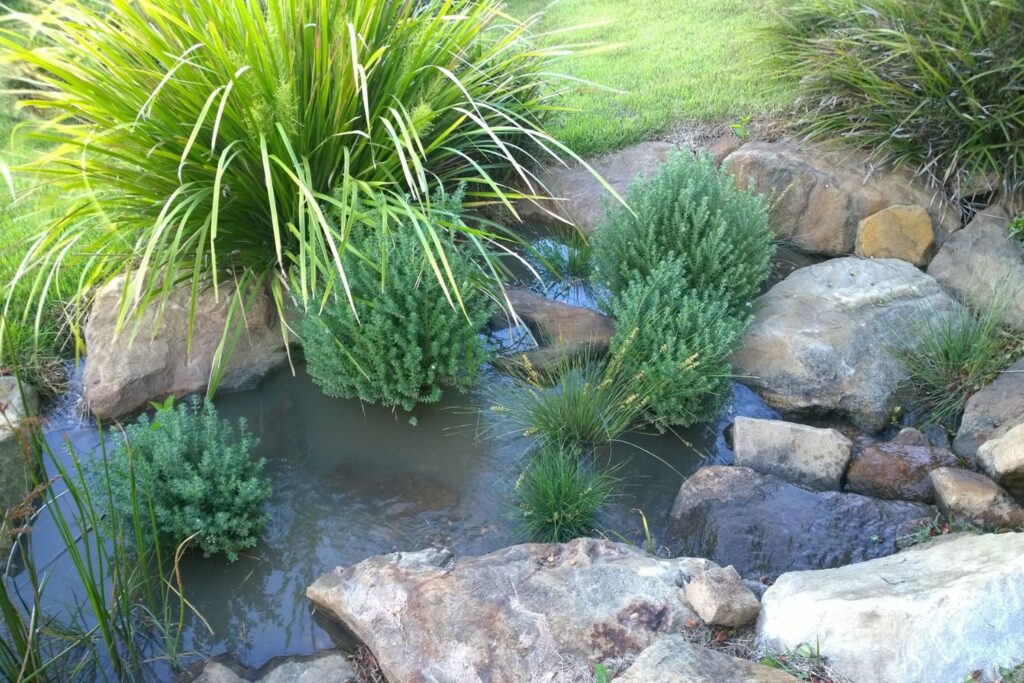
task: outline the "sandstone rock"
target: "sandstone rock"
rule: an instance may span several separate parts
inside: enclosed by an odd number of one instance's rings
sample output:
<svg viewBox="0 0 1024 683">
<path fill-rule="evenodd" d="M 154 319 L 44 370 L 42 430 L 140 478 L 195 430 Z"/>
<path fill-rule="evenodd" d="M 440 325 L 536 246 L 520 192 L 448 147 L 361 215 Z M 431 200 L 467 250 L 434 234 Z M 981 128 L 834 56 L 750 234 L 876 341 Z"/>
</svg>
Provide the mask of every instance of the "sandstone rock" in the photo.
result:
<svg viewBox="0 0 1024 683">
<path fill-rule="evenodd" d="M 960 682 L 973 672 L 996 665 L 1014 666 L 1024 659 L 1024 533 L 992 535 L 962 535 L 935 540 L 895 555 L 836 569 L 784 574 L 764 595 L 757 628 L 759 644 L 776 651 L 792 650 L 805 643 L 816 647 L 835 671 L 857 683 Z"/>
<path fill-rule="evenodd" d="M 1024 423 L 1014 427 L 999 437 L 986 442 L 978 449 L 977 460 L 978 464 L 989 476 L 1008 490 L 1014 495 L 1024 497 Z"/>
<path fill-rule="evenodd" d="M 252 671 L 216 660 L 210 660 L 204 664 L 195 676 L 185 676 L 180 683 L 354 683 L 359 680 L 355 666 L 342 652 L 329 651 L 310 656 L 290 657 L 272 660 L 258 671 Z"/>
<path fill-rule="evenodd" d="M 928 438 L 916 430 L 908 428 L 901 431 L 899 435 L 891 441 L 864 447 L 856 454 L 847 472 L 847 490 L 867 496 L 893 500 L 908 500 L 930 503 L 934 498 L 929 472 L 940 467 L 951 467 L 956 465 L 956 457 L 947 449 L 931 446 Z"/>
<path fill-rule="evenodd" d="M 959 210 L 942 196 L 916 182 L 907 173 L 873 169 L 866 156 L 858 152 L 837 151 L 820 145 L 807 145 L 790 142 L 750 142 L 725 159 L 724 166 L 736 175 L 737 184 L 745 188 L 752 180 L 757 191 L 766 195 L 771 209 L 771 225 L 777 236 L 809 251 L 839 256 L 854 252 L 859 222 L 893 205 L 919 205 L 927 208 L 935 226 L 935 237 L 938 244 L 959 227 Z"/>
<path fill-rule="evenodd" d="M 1024 244 L 1010 236 L 1008 231 L 1009 217 L 1002 209 L 995 208 L 985 210 L 976 215 L 968 226 L 951 237 L 937 253 L 928 268 L 928 273 L 974 309 L 983 311 L 995 304 L 1003 306 L 1003 323 L 1024 331 Z"/>
<path fill-rule="evenodd" d="M 734 657 L 686 642 L 680 634 L 661 637 L 642 652 L 624 673 L 613 680 L 619 683 L 794 683 L 799 680 L 785 672 Z"/>
<path fill-rule="evenodd" d="M 924 207 L 917 205 L 894 205 L 875 213 L 860 221 L 857 232 L 856 255 L 875 258 L 896 258 L 921 266 L 927 265 L 935 242 L 931 216 Z"/>
<path fill-rule="evenodd" d="M 876 432 L 887 424 L 895 406 L 896 391 L 907 375 L 900 363 L 887 350 L 912 343 L 924 320 L 938 324 L 961 311 L 962 307 L 928 276 L 902 260 L 841 258 L 798 269 L 758 299 L 754 321 L 732 363 L 738 379 L 758 391 L 772 407 L 794 414 L 837 413 L 850 419 L 860 428 Z"/>
<path fill-rule="evenodd" d="M 763 474 L 771 474 L 790 482 L 820 490 L 841 490 L 844 473 L 851 457 L 852 441 L 834 429 L 822 429 L 788 422 L 736 417 L 734 432 L 735 465 L 747 467 Z"/>
<path fill-rule="evenodd" d="M 32 386 L 20 383 L 14 376 L 0 376 L 0 552 L 10 548 L 12 540 L 3 514 L 11 508 L 21 503 L 32 486 L 30 462 L 34 454 L 30 451 L 32 442 L 26 430 L 33 427 L 25 419 L 39 415 L 39 396 Z"/>
<path fill-rule="evenodd" d="M 115 334 L 123 279 L 119 278 L 101 289 L 97 294 L 85 331 L 88 354 L 83 379 L 85 400 L 91 412 L 105 419 L 117 419 L 147 408 L 150 402 L 159 401 L 170 395 L 181 396 L 203 390 L 208 386 L 215 353 L 221 342 L 230 305 L 231 287 L 222 287 L 218 302 L 212 290 L 200 293 L 195 310 L 195 320 L 190 351 L 187 340 L 190 292 L 184 288 L 175 291 L 166 305 L 159 328 L 153 333 L 158 311 L 153 307 L 144 314 L 133 340 L 134 322 L 129 322 L 119 335 Z M 261 295 L 250 304 L 246 313 L 246 328 L 242 331 L 219 386 L 220 391 L 251 389 L 272 370 L 283 364 L 287 357 L 274 306 L 269 296 Z"/>
<path fill-rule="evenodd" d="M 744 467 L 710 466 L 697 471 L 684 482 L 674 504 L 665 543 L 674 553 L 704 557 L 722 565 L 733 565 L 744 576 L 777 575 L 787 571 L 839 566 L 890 554 L 896 551 L 896 541 L 914 521 L 934 516 L 932 508 L 917 503 L 884 501 L 849 493 L 811 491 Z"/>
<path fill-rule="evenodd" d="M 956 454 L 964 458 L 973 459 L 981 445 L 989 439 L 1001 436 L 1014 427 L 1024 422 L 1024 357 L 1001 373 L 991 384 L 974 394 L 967 402 L 961 424 L 953 444 L 953 449 Z"/>
<path fill-rule="evenodd" d="M 481 557 L 463 559 L 453 565 L 448 552 L 433 550 L 373 557 L 351 567 L 337 569 L 319 578 L 306 592 L 317 608 L 342 622 L 373 652 L 387 680 L 407 683 L 433 681 L 594 681 L 590 668 L 593 663 L 637 654 L 665 633 L 679 632 L 698 615 L 687 604 L 682 585 L 716 566 L 703 559 L 658 559 L 631 546 L 593 539 L 580 539 L 564 545 L 528 544 L 506 548 Z"/>
<path fill-rule="evenodd" d="M 522 200 L 516 203 L 516 210 L 524 222 L 553 226 L 574 223 L 582 232 L 589 235 L 599 226 L 605 217 L 604 198 L 607 191 L 586 167 L 577 165 L 573 167 L 551 166 L 541 170 L 537 176 L 552 200 Z M 629 186 L 640 175 L 650 177 L 656 172 L 660 164 L 666 161 L 673 147 L 670 143 L 653 141 L 638 144 L 599 158 L 587 160 L 592 168 L 609 183 L 623 199 Z"/>
<path fill-rule="evenodd" d="M 686 597 L 692 607 L 706 624 L 730 627 L 739 627 L 751 622 L 755 619 L 759 610 L 759 600 L 743 582 L 734 567 L 727 567 L 710 569 L 686 584 Z"/>
<path fill-rule="evenodd" d="M 1013 528 L 1024 527 L 1024 509 L 1011 498 L 1004 489 L 984 475 L 957 468 L 943 467 L 931 471 L 930 476 L 939 509 L 948 520 L 967 523 L 989 528 Z"/>
</svg>

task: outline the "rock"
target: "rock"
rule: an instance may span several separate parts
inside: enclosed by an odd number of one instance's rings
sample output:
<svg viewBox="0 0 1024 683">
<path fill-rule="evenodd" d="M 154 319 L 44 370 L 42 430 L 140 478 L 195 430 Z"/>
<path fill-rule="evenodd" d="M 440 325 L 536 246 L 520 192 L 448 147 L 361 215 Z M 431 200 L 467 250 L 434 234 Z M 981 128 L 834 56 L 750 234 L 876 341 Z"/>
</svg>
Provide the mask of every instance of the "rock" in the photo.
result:
<svg viewBox="0 0 1024 683">
<path fill-rule="evenodd" d="M 933 486 L 938 507 L 944 516 L 952 522 L 963 522 L 987 528 L 1015 528 L 1024 527 L 1024 509 L 1011 498 L 1004 489 L 984 475 L 962 469 L 950 467 L 941 467 L 930 472 L 930 479 Z"/>
<path fill-rule="evenodd" d="M 642 652 L 623 674 L 613 679 L 617 683 L 794 683 L 799 680 L 784 671 L 771 668 L 686 642 L 681 635 L 670 635 L 660 638 Z"/>
<path fill-rule="evenodd" d="M 893 500 L 906 500 L 930 503 L 934 498 L 929 472 L 940 467 L 951 467 L 957 464 L 955 456 L 949 450 L 930 445 L 929 439 L 915 429 L 907 428 L 891 441 L 863 447 L 855 456 L 847 472 L 847 490 L 867 496 Z"/>
<path fill-rule="evenodd" d="M 953 450 L 959 456 L 973 460 L 982 444 L 992 438 L 997 438 L 1016 426 L 1024 422 L 1024 358 L 1021 358 L 1001 373 L 991 384 L 974 394 L 967 402 L 961 424 L 953 443 Z"/>
<path fill-rule="evenodd" d="M 962 682 L 973 672 L 995 665 L 1015 666 L 1024 660 L 1024 533 L 992 535 L 965 534 L 938 539 L 892 556 L 836 569 L 783 574 L 764 595 L 757 630 L 759 644 L 775 651 L 788 651 L 807 643 L 818 649 L 834 671 L 857 683 Z"/>
<path fill-rule="evenodd" d="M 928 268 L 928 273 L 972 308 L 982 312 L 995 305 L 1004 307 L 1002 318 L 1006 325 L 1024 331 L 1024 245 L 1008 233 L 1009 216 L 1002 210 L 994 207 L 978 213 L 968 226 L 951 237 L 937 253 Z"/>
<path fill-rule="evenodd" d="M 5 552 L 11 548 L 12 540 L 8 523 L 4 513 L 22 503 L 32 487 L 32 470 L 30 464 L 33 457 L 31 435 L 27 430 L 34 427 L 34 422 L 29 419 L 39 414 L 39 396 L 32 386 L 22 383 L 12 376 L 0 376 L 0 552 Z"/>
<path fill-rule="evenodd" d="M 132 340 L 135 321 L 129 321 L 119 335 L 115 335 L 123 278 L 118 278 L 97 293 L 85 330 L 88 353 L 83 378 L 85 399 L 90 411 L 105 419 L 112 420 L 127 416 L 171 395 L 178 397 L 207 389 L 216 351 L 222 339 L 232 293 L 230 286 L 221 286 L 219 302 L 211 289 L 198 294 L 190 352 L 187 339 L 190 291 L 181 287 L 170 295 L 158 330 L 153 331 L 158 312 L 155 306 L 146 311 Z M 219 391 L 233 391 L 253 388 L 271 371 L 286 362 L 287 354 L 273 303 L 269 296 L 259 295 L 248 305 L 245 330 L 240 335 L 219 386 Z"/>
<path fill-rule="evenodd" d="M 706 624 L 730 627 L 739 627 L 751 622 L 755 619 L 759 610 L 759 600 L 743 582 L 733 566 L 728 567 L 711 569 L 686 584 L 686 597 L 692 607 Z"/>
<path fill-rule="evenodd" d="M 977 459 L 978 464 L 986 474 L 1004 487 L 1011 493 L 1016 496 L 1024 497 L 1024 423 L 1014 427 L 999 437 L 985 442 L 978 450 Z"/>
<path fill-rule="evenodd" d="M 959 210 L 942 196 L 928 189 L 904 172 L 874 169 L 864 154 L 857 152 L 837 151 L 821 145 L 810 145 L 784 142 L 752 142 L 744 145 L 725 160 L 724 166 L 736 175 L 737 184 L 744 188 L 752 181 L 757 191 L 766 195 L 771 209 L 770 224 L 778 237 L 808 251 L 836 256 L 848 255 L 854 251 L 860 222 L 893 205 L 915 205 L 926 207 L 933 221 L 936 242 L 941 244 L 945 238 L 959 227 Z"/>
<path fill-rule="evenodd" d="M 926 320 L 939 325 L 963 308 L 932 279 L 908 263 L 894 259 L 864 259 L 852 258 L 834 259 L 797 270 L 758 299 L 754 320 L 738 352 L 731 358 L 737 378 L 758 391 L 769 404 L 785 413 L 806 414 L 836 413 L 853 421 L 861 429 L 876 432 L 888 424 L 895 406 L 897 389 L 907 375 L 901 364 L 887 350 L 911 344 Z"/>
<path fill-rule="evenodd" d="M 823 429 L 787 422 L 736 417 L 734 431 L 735 464 L 752 469 L 763 474 L 771 474 L 790 482 L 818 490 L 841 490 L 844 473 L 851 457 L 852 441 L 834 429 Z"/>
<path fill-rule="evenodd" d="M 373 652 L 387 680 L 406 683 L 432 681 L 594 681 L 590 668 L 593 663 L 637 654 L 665 633 L 681 632 L 687 622 L 698 618 L 687 602 L 682 585 L 716 566 L 704 559 L 659 559 L 630 546 L 596 539 L 579 539 L 563 545 L 537 544 L 518 545 L 452 564 L 450 553 L 434 550 L 373 557 L 348 568 L 341 567 L 319 578 L 306 592 L 317 608 L 341 622 Z"/>
<path fill-rule="evenodd" d="M 585 166 L 577 165 L 572 167 L 550 166 L 541 170 L 537 176 L 552 200 L 521 200 L 516 203 L 516 210 L 522 221 L 550 226 L 573 224 L 583 233 L 589 235 L 604 221 L 606 189 Z M 670 143 L 653 141 L 638 144 L 599 158 L 587 160 L 589 164 L 624 199 L 628 188 L 639 175 L 651 177 L 668 158 L 673 147 Z M 537 191 L 543 194 L 538 185 Z"/>
<path fill-rule="evenodd" d="M 893 205 L 869 216 L 859 223 L 857 232 L 856 255 L 875 258 L 894 258 L 903 260 L 918 266 L 925 266 L 931 256 L 935 240 L 931 217 L 924 207 L 917 205 Z"/>
<path fill-rule="evenodd" d="M 829 491 L 810 491 L 769 475 L 761 475 L 745 467 L 711 466 L 700 469 L 683 483 L 672 509 L 666 544 L 676 554 L 705 557 L 721 565 L 733 565 L 744 576 L 775 576 L 787 571 L 839 566 L 890 554 L 896 551 L 896 540 L 914 521 L 934 516 L 931 507 L 915 503 L 878 500 L 855 494 Z"/>
<path fill-rule="evenodd" d="M 235 665 L 216 660 L 207 661 L 194 676 L 185 675 L 179 683 L 354 683 L 359 680 L 355 666 L 342 652 L 330 651 L 308 656 L 279 658 L 272 660 L 258 671 L 251 671 Z"/>
</svg>

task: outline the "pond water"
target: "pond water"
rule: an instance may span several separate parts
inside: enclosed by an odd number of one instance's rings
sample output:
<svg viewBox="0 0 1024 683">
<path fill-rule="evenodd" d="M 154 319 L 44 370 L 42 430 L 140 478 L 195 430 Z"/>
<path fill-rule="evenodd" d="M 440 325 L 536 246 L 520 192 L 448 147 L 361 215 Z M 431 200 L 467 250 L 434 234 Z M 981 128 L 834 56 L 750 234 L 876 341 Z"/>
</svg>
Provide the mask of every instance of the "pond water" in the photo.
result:
<svg viewBox="0 0 1024 683">
<path fill-rule="evenodd" d="M 186 644 L 211 656 L 228 652 L 242 664 L 257 668 L 274 656 L 310 653 L 346 641 L 338 628 L 313 613 L 303 591 L 317 576 L 337 566 L 355 563 L 370 555 L 444 545 L 459 555 L 479 555 L 518 541 L 510 514 L 511 496 L 529 440 L 503 431 L 488 414 L 489 400 L 506 379 L 491 373 L 477 395 L 449 395 L 438 405 L 419 408 L 411 414 L 325 397 L 300 367 L 295 377 L 287 370 L 274 374 L 258 390 L 219 397 L 216 404 L 224 418 L 244 417 L 261 440 L 257 455 L 265 458 L 273 487 L 269 526 L 260 544 L 229 565 L 221 558 L 188 557 L 183 568 L 188 597 L 213 628 L 212 637 L 194 624 Z M 716 423 L 666 435 L 632 434 L 601 457 L 621 466 L 622 492 L 599 521 L 608 538 L 645 544 L 639 511 L 645 514 L 657 542 L 683 478 L 705 463 L 731 460 L 723 433 L 736 414 L 768 416 L 772 413 L 747 389 L 735 384 L 733 401 Z M 56 453 L 63 453 L 63 439 L 69 439 L 81 455 L 97 452 L 98 430 L 72 416 L 65 403 L 48 416 L 48 439 Z M 32 532 L 32 550 L 40 561 L 51 564 L 56 578 L 50 589 L 55 600 L 65 600 L 72 587 L 60 585 L 59 540 L 43 515 Z"/>
</svg>

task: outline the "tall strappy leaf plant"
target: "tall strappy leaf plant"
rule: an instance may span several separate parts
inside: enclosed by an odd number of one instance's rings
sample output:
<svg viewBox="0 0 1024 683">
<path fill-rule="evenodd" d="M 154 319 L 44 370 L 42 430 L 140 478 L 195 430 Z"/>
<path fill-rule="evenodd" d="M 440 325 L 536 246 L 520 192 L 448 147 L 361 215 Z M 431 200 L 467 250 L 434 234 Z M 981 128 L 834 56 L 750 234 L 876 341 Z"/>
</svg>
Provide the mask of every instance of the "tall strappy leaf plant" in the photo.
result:
<svg viewBox="0 0 1024 683">
<path fill-rule="evenodd" d="M 353 229 L 413 229 L 450 305 L 462 306 L 437 230 L 450 231 L 488 256 L 502 234 L 483 223 L 430 219 L 432 192 L 465 184 L 467 207 L 499 202 L 512 209 L 513 185 L 539 195 L 543 190 L 529 170 L 536 161 L 574 155 L 542 130 L 550 99 L 548 60 L 567 46 L 534 48 L 529 24 L 510 19 L 495 0 L 115 0 L 101 10 L 86 0 L 35 2 L 36 14 L 12 15 L 0 28 L 0 46 L 33 74 L 16 85 L 21 102 L 50 116 L 35 135 L 55 144 L 57 150 L 30 166 L 75 199 L 65 215 L 33 243 L 16 277 L 34 282 L 34 305 L 40 305 L 54 277 L 69 260 L 86 261 L 76 300 L 81 305 L 95 287 L 124 274 L 120 327 L 150 304 L 160 305 L 174 286 L 232 291 L 236 310 L 253 286 L 270 286 L 280 309 L 290 297 L 304 308 L 335 292 L 347 297 L 346 260 L 355 257 L 385 270 L 348 241 Z M 221 351 L 231 350 L 227 334 Z"/>
</svg>

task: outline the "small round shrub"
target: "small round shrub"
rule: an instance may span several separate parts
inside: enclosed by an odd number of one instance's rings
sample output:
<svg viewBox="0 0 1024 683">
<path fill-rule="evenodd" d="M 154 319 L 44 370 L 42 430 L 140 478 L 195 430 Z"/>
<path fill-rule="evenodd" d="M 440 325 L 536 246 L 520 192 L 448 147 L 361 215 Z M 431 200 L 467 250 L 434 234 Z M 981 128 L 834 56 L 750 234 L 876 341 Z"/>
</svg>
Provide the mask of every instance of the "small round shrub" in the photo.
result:
<svg viewBox="0 0 1024 683">
<path fill-rule="evenodd" d="M 361 252 L 378 256 L 387 269 L 385 275 L 365 262 L 350 260 L 346 270 L 357 316 L 348 298 L 342 292 L 326 303 L 322 311 L 306 314 L 300 328 L 309 373 L 326 395 L 412 409 L 415 404 L 439 401 L 444 385 L 464 389 L 471 386 L 481 365 L 488 359 L 480 333 L 492 311 L 492 301 L 473 279 L 477 271 L 470 257 L 443 234 L 439 234 L 454 279 L 461 294 L 464 308 L 450 303 L 424 255 L 420 241 L 410 227 L 386 234 L 378 230 L 358 240 Z"/>
<path fill-rule="evenodd" d="M 673 154 L 652 179 L 638 179 L 629 189 L 627 202 L 633 213 L 623 207 L 610 205 L 605 221 L 594 237 L 593 254 L 598 279 L 614 297 L 623 293 L 634 280 L 646 278 L 664 260 L 675 260 L 683 289 L 701 292 L 717 298 L 734 310 L 745 308 L 753 298 L 768 275 L 775 250 L 764 200 L 750 191 L 738 189 L 733 178 L 716 167 L 712 159 L 704 154 L 695 157 L 687 151 Z"/>
<path fill-rule="evenodd" d="M 545 444 L 535 453 L 516 483 L 516 506 L 521 534 L 533 542 L 561 543 L 594 533 L 597 513 L 614 494 L 618 481 L 613 472 L 597 469 L 595 464 L 577 453 L 555 444 Z"/>
<path fill-rule="evenodd" d="M 674 425 L 687 426 L 713 419 L 722 408 L 728 396 L 731 376 L 730 356 L 738 347 L 751 318 L 732 313 L 724 300 L 689 288 L 683 264 L 676 260 L 662 261 L 645 279 L 634 281 L 621 296 L 614 298 L 612 313 L 617 318 L 616 333 L 611 342 L 611 354 L 622 354 L 622 362 L 627 376 L 644 376 L 651 391 L 648 402 L 648 419 L 659 428 Z"/>
<path fill-rule="evenodd" d="M 231 562 L 237 559 L 237 552 L 254 546 L 268 521 L 264 506 L 271 493 L 270 486 L 261 475 L 266 461 L 251 458 L 259 440 L 249 432 L 243 418 L 234 427 L 227 419 L 220 419 L 212 403 L 192 400 L 174 405 L 173 399 L 157 409 L 152 419 L 145 415 L 125 430 L 125 442 L 112 452 L 106 463 L 114 512 L 129 517 L 135 514 L 130 478 L 134 472 L 142 530 L 153 529 L 162 545 L 175 546 L 196 533 L 192 543 L 207 556 L 223 552 Z"/>
</svg>

